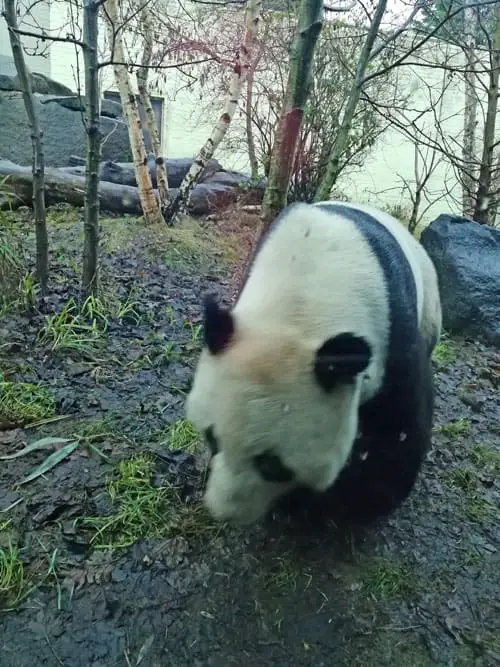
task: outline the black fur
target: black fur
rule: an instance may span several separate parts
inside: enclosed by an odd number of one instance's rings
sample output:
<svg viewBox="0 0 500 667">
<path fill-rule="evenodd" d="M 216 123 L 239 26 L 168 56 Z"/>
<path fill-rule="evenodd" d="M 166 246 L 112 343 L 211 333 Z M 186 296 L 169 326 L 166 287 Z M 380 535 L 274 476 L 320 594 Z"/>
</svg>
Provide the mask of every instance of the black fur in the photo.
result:
<svg viewBox="0 0 500 667">
<path fill-rule="evenodd" d="M 391 513 L 404 502 L 412 490 L 431 441 L 433 406 L 434 399 L 431 364 L 425 343 L 420 335 L 412 348 L 414 356 L 406 374 L 398 375 L 388 371 L 388 379 L 381 392 L 360 409 L 360 436 L 356 441 L 349 461 L 332 487 L 323 493 L 315 493 L 307 489 L 296 489 L 277 505 L 293 514 L 302 513 L 309 520 L 320 521 L 327 518 L 365 523 Z"/>
<path fill-rule="evenodd" d="M 207 295 L 204 300 L 204 341 L 211 354 L 215 355 L 223 351 L 229 344 L 234 333 L 234 322 L 230 312 L 221 308 L 213 295 Z"/>
<path fill-rule="evenodd" d="M 381 389 L 377 396 L 359 408 L 360 435 L 356 441 L 349 461 L 331 488 L 324 493 L 318 494 L 305 489 L 294 490 L 280 505 L 292 511 L 299 510 L 316 519 L 326 516 L 349 521 L 370 522 L 395 510 L 410 494 L 431 441 L 434 396 L 431 364 L 432 344 L 422 338 L 418 325 L 416 285 L 411 268 L 403 251 L 388 229 L 367 213 L 334 203 L 318 206 L 327 211 L 336 212 L 350 219 L 364 236 L 382 268 L 389 295 L 390 329 L 387 364 Z"/>
<path fill-rule="evenodd" d="M 371 350 L 367 342 L 361 337 L 345 332 L 329 339 L 317 350 L 314 368 L 314 372 L 318 383 L 326 392 L 330 392 L 340 383 L 350 382 L 370 364 Z"/>
<path fill-rule="evenodd" d="M 253 457 L 254 464 L 263 479 L 269 482 L 282 483 L 291 482 L 295 477 L 294 472 L 285 465 L 284 465 L 279 456 L 270 451 L 265 451 Z"/>
</svg>

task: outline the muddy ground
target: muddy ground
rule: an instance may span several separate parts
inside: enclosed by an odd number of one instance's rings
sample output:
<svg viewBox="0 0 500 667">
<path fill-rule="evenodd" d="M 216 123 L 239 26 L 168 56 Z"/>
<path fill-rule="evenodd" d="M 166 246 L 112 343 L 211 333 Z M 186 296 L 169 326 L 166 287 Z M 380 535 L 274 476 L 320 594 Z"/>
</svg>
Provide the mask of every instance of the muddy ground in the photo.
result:
<svg viewBox="0 0 500 667">
<path fill-rule="evenodd" d="M 69 439 L 13 459 L 3 459 L 0 468 L 0 664 L 4 667 L 106 667 L 140 665 L 147 667 L 363 666 L 500 665 L 500 538 L 499 495 L 500 450 L 499 353 L 475 341 L 444 338 L 436 356 L 437 407 L 434 446 L 411 499 L 391 518 L 369 529 L 306 528 L 276 516 L 247 531 L 213 525 L 198 504 L 203 481 L 203 459 L 195 453 L 198 443 L 182 419 L 184 399 L 199 348 L 200 294 L 210 288 L 229 299 L 235 288 L 231 278 L 246 247 L 229 220 L 188 225 L 174 233 L 156 230 L 142 231 L 138 220 L 103 219 L 103 297 L 80 314 L 69 299 L 77 298 L 81 249 L 81 212 L 51 210 L 51 289 L 46 299 L 38 300 L 24 274 L 33 254 L 29 211 L 2 216 L 3 235 L 20 264 L 15 277 L 3 275 L 4 302 L 0 322 L 0 456 L 9 456 L 42 437 L 57 436 Z M 75 442 L 72 451 L 43 475 L 18 485 L 50 455 Z"/>
</svg>

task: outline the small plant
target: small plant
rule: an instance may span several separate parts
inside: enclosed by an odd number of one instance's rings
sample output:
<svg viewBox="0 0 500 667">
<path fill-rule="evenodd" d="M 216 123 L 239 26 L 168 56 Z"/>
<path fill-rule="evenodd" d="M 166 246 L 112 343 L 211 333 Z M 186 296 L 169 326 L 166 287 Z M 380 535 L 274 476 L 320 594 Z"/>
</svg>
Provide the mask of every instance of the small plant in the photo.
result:
<svg viewBox="0 0 500 667">
<path fill-rule="evenodd" d="M 74 299 L 70 299 L 65 305 L 62 311 L 48 318 L 46 325 L 38 334 L 39 341 L 49 345 L 51 351 L 78 351 L 82 353 L 91 353 L 101 340 L 103 320 L 93 319 L 91 325 L 85 324 L 81 313 Z M 98 307 L 96 302 L 87 300 L 87 313 L 89 308 L 95 313 Z"/>
<path fill-rule="evenodd" d="M 451 439 L 467 435 L 470 432 L 471 424 L 470 420 L 467 418 L 462 418 L 457 420 L 450 422 L 438 428 L 438 430 L 446 436 Z"/>
<path fill-rule="evenodd" d="M 465 493 L 475 493 L 480 486 L 480 482 L 475 472 L 469 468 L 457 467 L 448 473 L 445 478 L 445 482 L 448 486 L 456 488 Z"/>
<path fill-rule="evenodd" d="M 53 416 L 55 412 L 54 401 L 51 395 L 44 389 L 40 386 L 28 383 L 16 382 L 0 381 L 0 422 L 12 426 L 20 426 L 41 421 L 49 418 Z"/>
<path fill-rule="evenodd" d="M 490 473 L 496 477 L 500 476 L 500 452 L 484 445 L 474 445 L 468 455 L 469 460 L 474 464 L 478 466 L 487 473 Z"/>
<path fill-rule="evenodd" d="M 370 564 L 363 578 L 363 585 L 368 595 L 379 601 L 401 597 L 407 597 L 413 595 L 416 585 L 414 577 L 410 570 L 404 566 L 394 564 L 384 559 L 377 559 L 375 562 Z"/>
<path fill-rule="evenodd" d="M 439 364 L 442 369 L 446 369 L 448 366 L 456 361 L 456 351 L 451 340 L 446 333 L 443 333 L 440 340 L 437 344 L 434 350 L 433 355 L 434 360 Z"/>
<path fill-rule="evenodd" d="M 142 317 L 139 311 L 140 304 L 138 300 L 133 297 L 133 290 L 131 290 L 124 301 L 119 303 L 116 312 L 116 317 L 120 322 L 125 321 L 137 325 L 142 321 Z"/>
<path fill-rule="evenodd" d="M 202 329 L 202 324 L 196 325 L 189 321 L 184 322 L 184 327 L 190 329 L 191 339 L 191 343 L 198 343 L 200 340 Z"/>
<path fill-rule="evenodd" d="M 81 315 L 83 318 L 91 321 L 93 326 L 97 327 L 104 332 L 108 327 L 108 321 L 106 305 L 101 299 L 95 296 L 91 295 L 84 302 L 81 307 Z"/>
<path fill-rule="evenodd" d="M 14 607 L 18 603 L 22 597 L 25 589 L 24 567 L 17 550 L 13 545 L 9 535 L 7 548 L 0 547 L 0 608 L 6 609 Z"/>
</svg>

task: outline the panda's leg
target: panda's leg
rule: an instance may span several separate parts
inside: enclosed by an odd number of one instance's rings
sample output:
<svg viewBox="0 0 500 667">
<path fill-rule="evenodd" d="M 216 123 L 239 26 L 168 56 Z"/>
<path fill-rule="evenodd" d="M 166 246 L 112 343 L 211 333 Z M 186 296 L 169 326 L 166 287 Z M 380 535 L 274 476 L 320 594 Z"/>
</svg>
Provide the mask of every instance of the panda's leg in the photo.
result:
<svg viewBox="0 0 500 667">
<path fill-rule="evenodd" d="M 431 444 L 433 405 L 433 388 L 431 364 L 428 355 L 428 345 L 420 338 L 413 350 L 413 355 L 406 365 L 407 373 L 391 372 L 382 394 L 361 409 L 360 416 L 362 435 L 357 441 L 350 461 L 328 493 L 328 503 L 334 512 L 349 520 L 370 521 L 392 512 L 407 498 L 413 488 L 425 456 Z"/>
</svg>

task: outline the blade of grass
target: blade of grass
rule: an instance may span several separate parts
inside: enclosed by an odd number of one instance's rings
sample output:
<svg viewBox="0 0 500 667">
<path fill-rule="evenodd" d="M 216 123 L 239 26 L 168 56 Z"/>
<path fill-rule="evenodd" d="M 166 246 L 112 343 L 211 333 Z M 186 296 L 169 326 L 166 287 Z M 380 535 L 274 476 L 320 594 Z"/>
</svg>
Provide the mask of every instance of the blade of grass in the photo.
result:
<svg viewBox="0 0 500 667">
<path fill-rule="evenodd" d="M 63 444 L 73 441 L 67 438 L 53 437 L 47 437 L 36 441 L 27 446 L 23 449 L 19 451 L 9 455 L 0 456 L 0 460 L 12 460 L 26 455 L 34 451 L 37 451 L 51 445 L 58 444 Z"/>
<path fill-rule="evenodd" d="M 41 465 L 36 468 L 36 469 L 20 482 L 19 481 L 18 486 L 25 484 L 43 475 L 69 456 L 78 446 L 78 441 L 74 441 L 57 450 L 44 460 Z"/>
</svg>

